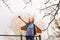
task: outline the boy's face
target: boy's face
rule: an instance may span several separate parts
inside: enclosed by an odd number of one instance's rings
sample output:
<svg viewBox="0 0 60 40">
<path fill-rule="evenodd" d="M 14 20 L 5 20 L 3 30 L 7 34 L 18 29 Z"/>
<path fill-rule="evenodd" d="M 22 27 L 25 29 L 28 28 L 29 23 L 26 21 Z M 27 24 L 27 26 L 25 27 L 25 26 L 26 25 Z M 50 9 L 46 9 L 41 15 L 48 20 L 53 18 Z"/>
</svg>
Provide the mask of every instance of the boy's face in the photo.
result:
<svg viewBox="0 0 60 40">
<path fill-rule="evenodd" d="M 33 23 L 34 22 L 34 18 L 31 18 L 31 16 L 28 20 L 29 23 Z"/>
</svg>

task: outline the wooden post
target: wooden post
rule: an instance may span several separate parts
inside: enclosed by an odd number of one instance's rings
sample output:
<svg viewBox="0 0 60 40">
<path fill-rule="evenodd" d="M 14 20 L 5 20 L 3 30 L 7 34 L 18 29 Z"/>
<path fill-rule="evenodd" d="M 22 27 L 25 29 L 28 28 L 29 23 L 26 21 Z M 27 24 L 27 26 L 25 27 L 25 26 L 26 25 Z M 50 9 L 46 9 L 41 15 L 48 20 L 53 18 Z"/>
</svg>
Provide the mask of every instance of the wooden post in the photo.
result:
<svg viewBox="0 0 60 40">
<path fill-rule="evenodd" d="M 39 40 L 41 40 L 41 35 L 39 35 Z"/>
<path fill-rule="evenodd" d="M 22 35 L 21 33 L 20 38 L 22 40 Z"/>
</svg>

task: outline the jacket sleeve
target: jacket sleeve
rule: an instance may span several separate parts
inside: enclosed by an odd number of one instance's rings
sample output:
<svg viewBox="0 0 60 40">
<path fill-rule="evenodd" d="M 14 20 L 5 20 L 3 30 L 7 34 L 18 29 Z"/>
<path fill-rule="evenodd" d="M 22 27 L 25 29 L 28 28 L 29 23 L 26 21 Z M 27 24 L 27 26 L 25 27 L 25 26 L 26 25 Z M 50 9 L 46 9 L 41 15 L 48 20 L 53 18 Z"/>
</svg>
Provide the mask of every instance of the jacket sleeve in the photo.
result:
<svg viewBox="0 0 60 40">
<path fill-rule="evenodd" d="M 38 27 L 36 25 L 36 33 L 42 33 L 42 30 Z"/>
<path fill-rule="evenodd" d="M 21 30 L 27 31 L 26 30 L 26 26 L 25 24 L 22 28 L 21 26 Z"/>
</svg>

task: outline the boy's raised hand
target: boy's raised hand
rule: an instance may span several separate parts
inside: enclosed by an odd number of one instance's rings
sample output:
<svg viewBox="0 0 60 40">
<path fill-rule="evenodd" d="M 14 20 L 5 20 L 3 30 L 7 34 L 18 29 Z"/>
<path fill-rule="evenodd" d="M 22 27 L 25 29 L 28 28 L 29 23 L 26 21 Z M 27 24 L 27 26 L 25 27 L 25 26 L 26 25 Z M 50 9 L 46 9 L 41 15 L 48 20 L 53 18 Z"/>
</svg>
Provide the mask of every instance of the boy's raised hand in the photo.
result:
<svg viewBox="0 0 60 40">
<path fill-rule="evenodd" d="M 21 19 L 21 17 L 19 16 L 17 17 Z"/>
<path fill-rule="evenodd" d="M 18 18 L 20 18 L 25 24 L 26 22 L 20 17 L 22 16 L 18 16 Z"/>
</svg>

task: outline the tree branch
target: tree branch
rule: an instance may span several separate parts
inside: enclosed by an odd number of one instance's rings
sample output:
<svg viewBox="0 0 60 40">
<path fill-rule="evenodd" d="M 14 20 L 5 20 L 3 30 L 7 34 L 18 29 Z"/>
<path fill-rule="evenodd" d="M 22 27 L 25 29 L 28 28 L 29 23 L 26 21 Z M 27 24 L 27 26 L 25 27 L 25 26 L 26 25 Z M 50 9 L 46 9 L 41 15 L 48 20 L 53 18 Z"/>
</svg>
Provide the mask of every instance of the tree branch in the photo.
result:
<svg viewBox="0 0 60 40">
<path fill-rule="evenodd" d="M 53 16 L 53 18 L 48 24 L 47 28 L 43 30 L 41 31 L 43 31 L 47 30 L 52 22 L 54 21 L 55 17 L 58 13 L 59 7 L 59 2 L 57 5 L 57 9 L 58 8 Z"/>
<path fill-rule="evenodd" d="M 4 0 L 2 0 L 2 1 L 10 11 L 12 14 L 13 12 L 10 7 L 6 4 Z"/>
<path fill-rule="evenodd" d="M 56 11 L 57 6 L 55 9 L 53 7 L 54 10 L 49 13 L 48 14 L 43 16 L 44 19 L 46 16 L 52 15 L 52 16 L 54 15 L 50 13 L 53 13 L 55 11 Z"/>
<path fill-rule="evenodd" d="M 49 0 L 44 4 L 46 4 L 51 0 Z"/>
<path fill-rule="evenodd" d="M 45 8 L 39 10 L 44 10 L 51 7 L 52 6 L 54 6 L 58 4 L 54 4 L 52 5 L 51 5 Z"/>
<path fill-rule="evenodd" d="M 25 9 L 27 7 L 27 4 L 31 3 L 32 6 L 32 0 L 29 0 L 29 1 L 28 0 L 23 2 L 26 4 L 25 7 L 23 9 Z M 27 1 L 28 1 L 28 2 Z"/>
</svg>

